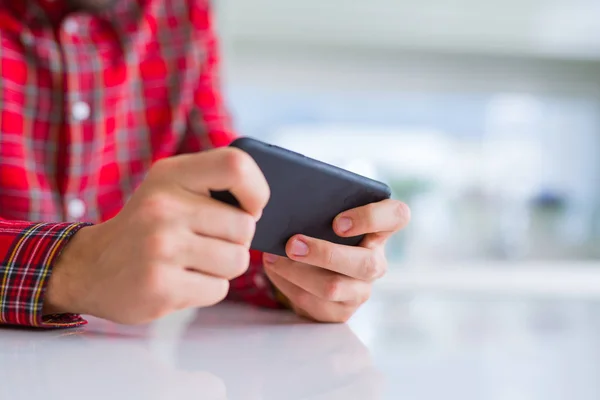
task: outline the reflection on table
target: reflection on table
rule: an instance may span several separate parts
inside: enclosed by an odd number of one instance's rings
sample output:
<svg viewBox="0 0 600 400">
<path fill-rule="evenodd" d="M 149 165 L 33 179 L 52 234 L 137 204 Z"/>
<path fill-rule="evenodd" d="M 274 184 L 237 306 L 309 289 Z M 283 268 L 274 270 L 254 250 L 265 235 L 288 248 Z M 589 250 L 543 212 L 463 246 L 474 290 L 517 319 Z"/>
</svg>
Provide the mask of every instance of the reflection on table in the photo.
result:
<svg viewBox="0 0 600 400">
<path fill-rule="evenodd" d="M 380 399 L 381 376 L 372 365 L 368 350 L 347 325 L 321 325 L 308 323 L 286 312 L 275 312 L 234 305 L 223 305 L 214 308 L 179 313 L 151 325 L 135 327 L 126 327 L 91 318 L 89 325 L 79 330 L 44 332 L 15 329 L 0 329 L 0 355 L 2 359 L 0 378 L 0 399 L 6 399 L 131 399 L 295 399 L 316 398 L 339 399 L 357 398 Z"/>
</svg>

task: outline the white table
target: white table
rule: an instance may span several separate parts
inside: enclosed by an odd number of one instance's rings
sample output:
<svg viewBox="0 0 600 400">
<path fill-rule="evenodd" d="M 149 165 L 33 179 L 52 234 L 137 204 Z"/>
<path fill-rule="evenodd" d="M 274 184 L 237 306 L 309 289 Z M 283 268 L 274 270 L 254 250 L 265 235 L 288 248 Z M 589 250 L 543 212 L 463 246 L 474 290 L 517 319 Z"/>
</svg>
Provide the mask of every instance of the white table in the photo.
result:
<svg viewBox="0 0 600 400">
<path fill-rule="evenodd" d="M 600 399 L 600 306 L 584 300 L 532 299 L 440 296 L 424 294 L 389 294 L 376 296 L 348 325 L 323 325 L 306 323 L 287 313 L 258 310 L 250 307 L 227 304 L 204 310 L 177 314 L 148 326 L 125 327 L 94 319 L 83 329 L 47 332 L 0 328 L 0 400 L 41 400 L 100 399 L 119 400 L 208 399 L 394 399 L 521 400 Z"/>
</svg>

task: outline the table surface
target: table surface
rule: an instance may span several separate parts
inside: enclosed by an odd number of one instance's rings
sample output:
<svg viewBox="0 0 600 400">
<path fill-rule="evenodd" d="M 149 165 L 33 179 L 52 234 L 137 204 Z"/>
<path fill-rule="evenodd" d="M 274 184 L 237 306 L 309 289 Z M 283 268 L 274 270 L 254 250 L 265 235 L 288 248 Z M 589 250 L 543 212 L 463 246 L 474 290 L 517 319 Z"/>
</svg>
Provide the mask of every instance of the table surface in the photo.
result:
<svg viewBox="0 0 600 400">
<path fill-rule="evenodd" d="M 377 296 L 347 324 L 331 325 L 307 323 L 288 313 L 261 310 L 239 305 L 225 304 L 208 309 L 178 313 L 148 326 L 121 326 L 95 319 L 82 329 L 63 331 L 36 331 L 0 328 L 0 399 L 67 399 L 209 399 L 472 399 L 511 400 L 598 399 L 600 395 L 600 309 L 596 302 L 551 298 L 537 299 L 446 296 L 422 293 L 410 295 L 390 294 Z"/>
</svg>

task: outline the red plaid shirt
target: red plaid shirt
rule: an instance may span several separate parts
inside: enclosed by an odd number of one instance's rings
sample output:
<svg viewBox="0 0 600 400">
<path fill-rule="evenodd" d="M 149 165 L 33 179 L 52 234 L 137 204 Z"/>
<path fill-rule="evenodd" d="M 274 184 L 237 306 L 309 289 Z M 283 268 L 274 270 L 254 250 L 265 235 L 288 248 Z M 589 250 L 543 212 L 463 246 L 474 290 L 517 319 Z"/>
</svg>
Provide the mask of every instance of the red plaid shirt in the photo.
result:
<svg viewBox="0 0 600 400">
<path fill-rule="evenodd" d="M 153 162 L 164 157 L 226 145 L 232 140 L 233 135 L 218 84 L 218 51 L 207 0 L 119 0 L 112 8 L 96 13 L 70 10 L 63 0 L 0 0 L 0 323 L 34 326 L 73 326 L 85 322 L 77 315 L 41 316 L 44 293 L 53 264 L 70 237 L 86 224 L 100 222 L 115 216 L 142 180 Z M 259 254 L 253 254 L 253 263 L 248 273 L 232 282 L 230 297 L 265 306 L 277 306 L 271 287 L 259 263 Z"/>
</svg>

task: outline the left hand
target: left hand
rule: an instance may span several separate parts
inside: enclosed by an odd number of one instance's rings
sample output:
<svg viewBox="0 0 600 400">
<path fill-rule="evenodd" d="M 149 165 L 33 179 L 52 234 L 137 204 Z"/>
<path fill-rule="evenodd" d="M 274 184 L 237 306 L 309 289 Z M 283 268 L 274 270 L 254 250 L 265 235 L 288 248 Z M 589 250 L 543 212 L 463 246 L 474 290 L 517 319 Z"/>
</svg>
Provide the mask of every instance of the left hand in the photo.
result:
<svg viewBox="0 0 600 400">
<path fill-rule="evenodd" d="M 386 242 L 392 235 L 406 226 L 410 219 L 410 210 L 404 203 L 394 200 L 386 200 L 344 212 L 335 218 L 333 225 L 336 234 L 344 238 L 366 234 L 360 246 L 356 247 L 340 245 L 302 235 L 297 235 L 291 238 L 286 247 L 288 259 L 265 253 L 263 258 L 266 272 L 271 281 L 289 301 L 292 309 L 300 315 L 321 322 L 346 322 L 370 296 L 373 282 L 383 276 L 387 269 L 387 261 L 384 250 Z"/>
</svg>

